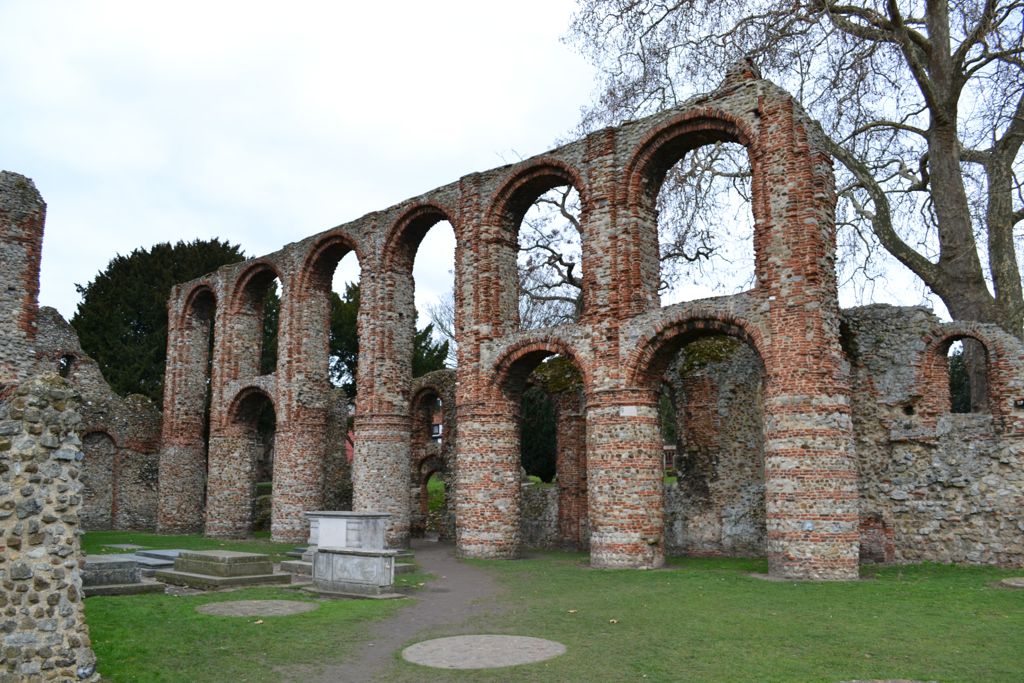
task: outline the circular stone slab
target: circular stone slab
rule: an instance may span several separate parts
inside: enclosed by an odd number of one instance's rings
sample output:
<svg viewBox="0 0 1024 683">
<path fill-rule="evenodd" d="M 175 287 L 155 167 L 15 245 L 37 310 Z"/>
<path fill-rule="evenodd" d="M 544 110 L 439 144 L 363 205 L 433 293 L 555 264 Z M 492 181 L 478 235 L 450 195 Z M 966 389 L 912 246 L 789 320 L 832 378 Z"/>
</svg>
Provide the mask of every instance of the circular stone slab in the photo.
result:
<svg viewBox="0 0 1024 683">
<path fill-rule="evenodd" d="M 404 659 L 413 663 L 436 668 L 453 669 L 473 669 L 496 668 L 539 662 L 561 655 L 566 651 L 566 647 L 558 642 L 532 637 L 497 635 L 464 635 L 424 641 L 405 648 L 402 653 Z"/>
<path fill-rule="evenodd" d="M 196 607 L 197 612 L 210 615 L 247 617 L 254 616 L 283 616 L 307 612 L 317 609 L 319 605 L 313 602 L 309 602 L 285 600 L 244 600 L 242 601 L 233 601 L 209 603 Z"/>
<path fill-rule="evenodd" d="M 1001 580 L 1000 583 L 1003 586 L 1011 588 L 1024 589 L 1024 577 L 1012 577 Z"/>
</svg>

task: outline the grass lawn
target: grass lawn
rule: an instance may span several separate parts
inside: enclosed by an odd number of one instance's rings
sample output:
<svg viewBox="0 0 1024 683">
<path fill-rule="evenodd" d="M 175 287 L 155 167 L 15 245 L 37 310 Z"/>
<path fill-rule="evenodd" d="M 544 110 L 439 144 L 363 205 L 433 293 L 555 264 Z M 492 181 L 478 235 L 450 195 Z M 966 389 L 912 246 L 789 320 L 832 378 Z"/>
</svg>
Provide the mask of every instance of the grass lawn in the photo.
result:
<svg viewBox="0 0 1024 683">
<path fill-rule="evenodd" d="M 865 569 L 872 578 L 857 583 L 791 583 L 762 581 L 747 574 L 768 569 L 764 561 L 733 559 L 674 559 L 666 571 L 587 570 L 585 555 L 545 553 L 517 562 L 477 562 L 496 573 L 511 592 L 510 611 L 499 620 L 479 623 L 479 633 L 505 633 L 549 638 L 566 644 L 567 654 L 544 663 L 499 670 L 461 673 L 428 670 L 399 660 L 395 681 L 655 681 L 758 682 L 833 682 L 852 679 L 899 678 L 971 683 L 1024 681 L 1024 592 L 995 588 L 990 584 L 1018 572 L 990 568 L 922 565 Z"/>
<path fill-rule="evenodd" d="M 527 635 L 554 639 L 568 646 L 567 654 L 544 663 L 490 671 L 452 672 L 422 668 L 397 660 L 391 681 L 595 681 L 832 682 L 851 679 L 900 678 L 972 683 L 1024 681 L 1024 592 L 993 587 L 994 581 L 1022 573 L 991 568 L 930 565 L 866 568 L 867 580 L 853 583 L 793 583 L 761 581 L 748 574 L 767 570 L 764 561 L 735 559 L 687 559 L 671 561 L 669 569 L 654 571 L 589 570 L 584 554 L 538 553 L 519 561 L 476 561 L 508 588 L 508 609 L 503 615 L 470 626 L 469 631 Z M 314 599 L 283 588 L 262 588 L 182 597 L 160 595 L 88 598 L 85 609 L 101 673 L 112 681 L 277 681 L 273 667 L 322 661 L 338 663 L 365 634 L 365 623 L 400 610 L 400 602 L 324 601 L 315 612 L 283 617 L 249 618 L 207 616 L 194 612 L 196 605 L 224 599 Z M 468 631 L 456 626 L 417 639 Z M 414 585 L 423 575 L 402 577 Z M 114 542 L 128 542 L 121 531 Z"/>
</svg>

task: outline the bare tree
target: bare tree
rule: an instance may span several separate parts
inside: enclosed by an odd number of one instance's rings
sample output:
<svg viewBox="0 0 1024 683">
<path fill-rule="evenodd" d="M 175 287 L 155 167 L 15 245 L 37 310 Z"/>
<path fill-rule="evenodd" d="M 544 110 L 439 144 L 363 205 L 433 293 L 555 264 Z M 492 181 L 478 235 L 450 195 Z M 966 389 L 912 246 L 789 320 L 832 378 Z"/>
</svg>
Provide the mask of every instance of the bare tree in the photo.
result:
<svg viewBox="0 0 1024 683">
<path fill-rule="evenodd" d="M 603 71 L 603 94 L 584 119 L 585 129 L 614 123 L 677 104 L 696 92 L 708 90 L 719 80 L 725 65 L 749 55 L 768 77 L 790 90 L 823 125 L 831 152 L 839 162 L 841 242 L 859 247 L 859 272 L 871 273 L 870 257 L 880 246 L 919 277 L 945 304 L 953 318 L 993 323 L 1024 339 L 1024 304 L 1019 263 L 1024 215 L 1021 148 L 1024 133 L 1024 3 L 1011 1 L 863 0 L 580 0 L 569 36 Z"/>
</svg>

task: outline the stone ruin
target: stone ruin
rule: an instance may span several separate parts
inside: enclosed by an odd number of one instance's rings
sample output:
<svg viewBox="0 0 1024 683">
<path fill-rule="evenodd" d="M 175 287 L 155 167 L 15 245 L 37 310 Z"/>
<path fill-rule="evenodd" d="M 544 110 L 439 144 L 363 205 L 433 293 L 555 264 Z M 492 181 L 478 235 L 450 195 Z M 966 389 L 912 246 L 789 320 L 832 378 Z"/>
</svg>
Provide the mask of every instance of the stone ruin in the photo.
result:
<svg viewBox="0 0 1024 683">
<path fill-rule="evenodd" d="M 587 547 L 594 567 L 658 567 L 667 553 L 765 554 L 773 575 L 793 579 L 853 579 L 861 560 L 924 560 L 1024 564 L 1023 517 L 1024 349 L 1018 340 L 990 325 L 941 322 L 922 309 L 876 306 L 840 311 L 835 274 L 835 190 L 830 159 L 817 128 L 787 93 L 740 67 L 715 91 L 675 109 L 610 128 L 519 163 L 473 174 L 409 200 L 175 287 L 168 302 L 169 334 L 155 524 L 160 531 L 240 537 L 251 529 L 257 462 L 263 449 L 258 416 L 270 405 L 275 417 L 271 530 L 276 541 L 306 541 L 305 511 L 329 509 L 344 478 L 345 412 L 328 380 L 329 293 L 333 272 L 341 257 L 355 251 L 361 265 L 360 356 L 351 481 L 353 510 L 389 513 L 388 547 L 401 548 L 422 525 L 425 482 L 436 471 L 450 484 L 447 528 L 464 557 L 511 558 L 525 543 Z M 752 171 L 756 285 L 742 293 L 660 307 L 656 196 L 667 170 L 693 148 L 720 141 L 739 142 L 748 150 Z M 518 223 L 539 193 L 568 183 L 580 193 L 584 307 L 578 323 L 520 331 L 515 282 Z M 421 238 L 442 219 L 452 223 L 456 237 L 457 368 L 413 381 L 411 363 L 416 317 L 412 265 Z M 540 492 L 520 481 L 519 398 L 533 370 L 555 354 L 575 364 L 581 386 L 558 394 L 558 486 Z M 40 352 L 33 325 L 46 317 L 32 311 L 39 245 L 29 239 L 4 245 L 22 279 L 2 294 L 8 334 L 0 363 L 27 356 L 53 364 L 56 351 Z M 951 414 L 945 356 L 953 340 L 978 340 L 986 348 L 989 404 L 985 414 Z M 677 404 L 679 484 L 666 487 L 657 402 L 666 382 Z M 268 375 L 259 371 L 263 296 L 275 278 L 281 283 L 277 365 Z M 129 461 L 150 462 L 154 419 L 135 419 L 111 440 Z M 706 364 L 686 364 L 695 341 L 723 335 L 736 343 Z M 438 445 L 426 432 L 437 404 L 443 412 L 444 437 Z M 203 411 L 208 384 L 212 391 L 208 417 Z"/>
</svg>

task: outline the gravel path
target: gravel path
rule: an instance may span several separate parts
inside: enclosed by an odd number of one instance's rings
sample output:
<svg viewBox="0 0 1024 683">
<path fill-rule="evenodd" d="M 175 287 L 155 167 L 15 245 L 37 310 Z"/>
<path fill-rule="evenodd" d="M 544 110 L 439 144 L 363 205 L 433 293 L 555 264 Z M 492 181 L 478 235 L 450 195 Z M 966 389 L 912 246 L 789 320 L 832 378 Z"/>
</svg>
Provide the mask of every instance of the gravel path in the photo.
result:
<svg viewBox="0 0 1024 683">
<path fill-rule="evenodd" d="M 402 609 L 393 617 L 370 625 L 370 638 L 345 662 L 316 671 L 295 667 L 281 672 L 283 680 L 305 683 L 319 682 L 326 683 L 384 681 L 393 669 L 397 653 L 420 633 L 446 627 L 457 632 L 459 626 L 471 618 L 483 614 L 498 614 L 505 609 L 498 600 L 500 588 L 486 571 L 455 560 L 454 545 L 414 539 L 413 546 L 416 562 L 421 570 L 437 577 L 414 595 L 416 602 Z"/>
</svg>

